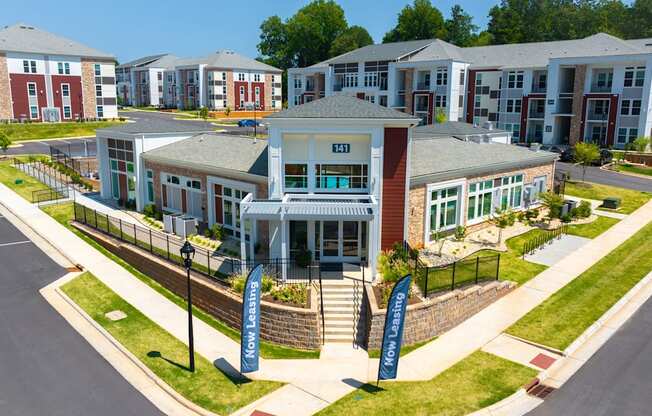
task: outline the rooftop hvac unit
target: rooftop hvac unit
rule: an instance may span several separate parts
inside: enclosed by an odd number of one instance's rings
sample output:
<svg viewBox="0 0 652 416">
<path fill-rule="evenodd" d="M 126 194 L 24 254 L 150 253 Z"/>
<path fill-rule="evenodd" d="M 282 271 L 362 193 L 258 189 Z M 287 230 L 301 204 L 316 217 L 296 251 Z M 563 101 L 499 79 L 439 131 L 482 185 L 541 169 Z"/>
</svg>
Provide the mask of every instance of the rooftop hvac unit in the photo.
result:
<svg viewBox="0 0 652 416">
<path fill-rule="evenodd" d="M 182 238 L 186 238 L 188 236 L 192 234 L 196 234 L 197 228 L 197 221 L 194 217 L 186 216 L 175 216 L 175 234 Z"/>
</svg>

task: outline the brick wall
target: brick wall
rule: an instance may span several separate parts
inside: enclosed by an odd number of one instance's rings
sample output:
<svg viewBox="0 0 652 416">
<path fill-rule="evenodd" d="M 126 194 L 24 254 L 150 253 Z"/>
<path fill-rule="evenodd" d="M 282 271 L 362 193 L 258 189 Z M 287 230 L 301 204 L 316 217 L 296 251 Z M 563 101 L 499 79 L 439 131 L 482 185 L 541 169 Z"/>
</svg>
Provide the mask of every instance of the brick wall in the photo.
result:
<svg viewBox="0 0 652 416">
<path fill-rule="evenodd" d="M 83 117 L 88 118 L 97 118 L 96 109 L 95 73 L 94 62 L 82 59 L 81 65 L 82 79 L 82 87 Z"/>
<path fill-rule="evenodd" d="M 272 106 L 273 90 L 273 74 L 264 74 L 264 101 L 263 106 L 264 104 L 264 110 L 273 110 Z"/>
<path fill-rule="evenodd" d="M 570 122 L 569 140 L 569 144 L 573 145 L 580 141 L 581 141 L 581 131 L 584 90 L 584 86 L 586 77 L 587 65 L 575 65 L 575 75 L 573 89 L 573 96 L 572 109 L 573 115 Z"/>
<path fill-rule="evenodd" d="M 496 282 L 479 285 L 474 285 L 462 290 L 458 289 L 427 300 L 421 303 L 408 306 L 404 326 L 403 345 L 411 345 L 440 335 L 461 323 L 517 287 L 516 283 L 508 281 Z M 365 294 L 367 298 L 367 348 L 372 349 L 380 349 L 382 342 L 382 337 L 385 320 L 386 309 L 379 309 L 371 285 L 365 285 Z"/>
<path fill-rule="evenodd" d="M 299 308 L 276 304 L 264 301 L 261 302 L 261 339 L 290 347 L 304 349 L 320 349 L 320 323 L 315 290 L 310 290 L 310 304 L 308 308 Z M 78 228 L 108 250 L 124 260 L 138 270 L 156 281 L 166 288 L 185 299 L 187 280 L 185 272 L 181 267 L 165 261 L 141 249 L 114 239 L 81 224 L 72 223 Z M 194 305 L 231 327 L 239 331 L 241 325 L 242 299 L 218 283 L 198 274 L 192 273 L 191 284 Z"/>
<path fill-rule="evenodd" d="M 227 84 L 227 105 L 231 110 L 235 110 L 235 94 L 234 75 L 233 71 L 226 71 L 227 77 L 226 86 Z"/>
<path fill-rule="evenodd" d="M 426 220 L 426 215 L 429 215 L 427 204 L 426 184 L 413 187 L 409 191 L 408 240 L 411 245 L 415 245 L 419 243 L 424 243 L 425 239 L 424 232 Z M 504 172 L 494 173 L 489 175 L 470 177 L 466 178 L 468 182 L 473 182 L 491 179 L 498 177 L 520 174 L 524 174 L 524 184 L 530 184 L 535 177 L 546 175 L 547 179 L 547 189 L 552 191 L 554 179 L 554 163 L 548 164 Z M 488 222 L 483 222 L 468 227 L 467 232 L 478 230 L 487 226 Z M 462 197 L 465 202 L 465 209 L 468 198 L 468 189 L 464 188 Z M 465 221 L 466 215 L 466 211 L 462 215 Z"/>
<path fill-rule="evenodd" d="M 5 54 L 0 54 L 0 120 L 12 119 L 12 105 L 9 76 L 6 57 Z"/>
<path fill-rule="evenodd" d="M 405 108 L 406 106 L 405 112 L 413 115 L 413 89 L 412 87 L 413 85 L 414 69 L 406 69 L 405 78 Z"/>
</svg>

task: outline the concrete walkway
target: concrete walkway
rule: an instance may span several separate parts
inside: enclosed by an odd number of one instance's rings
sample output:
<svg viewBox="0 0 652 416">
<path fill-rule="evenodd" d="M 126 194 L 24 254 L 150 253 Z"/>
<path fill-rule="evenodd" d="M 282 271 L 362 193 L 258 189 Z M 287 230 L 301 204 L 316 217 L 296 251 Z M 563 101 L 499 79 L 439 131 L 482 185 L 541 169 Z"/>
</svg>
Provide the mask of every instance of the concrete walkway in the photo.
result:
<svg viewBox="0 0 652 416">
<path fill-rule="evenodd" d="M 524 260 L 531 262 L 548 266 L 552 266 L 560 261 L 570 253 L 574 252 L 591 241 L 591 239 L 572 235 L 562 234 L 560 239 L 555 239 L 535 251 L 531 254 L 525 256 Z"/>
<path fill-rule="evenodd" d="M 522 286 L 435 340 L 403 357 L 399 367 L 399 380 L 408 381 L 428 380 L 453 365 L 498 336 L 529 311 L 576 277 L 641 228 L 652 219 L 652 201 L 601 235 Z M 335 354 L 325 354 L 321 360 L 261 360 L 261 370 L 251 378 L 283 381 L 289 384 L 235 414 L 246 414 L 255 409 L 279 415 L 309 415 L 323 408 L 368 381 L 376 379 L 378 359 L 368 359 L 364 350 L 352 350 L 350 346 L 344 346 Z M 177 338 L 186 343 L 187 331 L 186 312 L 153 290 L 91 247 L 53 219 L 0 183 L 0 202 L 51 243 L 75 264 L 81 264 L 123 298 Z M 239 367 L 239 344 L 195 318 L 195 344 L 197 352 L 225 371 L 233 371 Z"/>
</svg>

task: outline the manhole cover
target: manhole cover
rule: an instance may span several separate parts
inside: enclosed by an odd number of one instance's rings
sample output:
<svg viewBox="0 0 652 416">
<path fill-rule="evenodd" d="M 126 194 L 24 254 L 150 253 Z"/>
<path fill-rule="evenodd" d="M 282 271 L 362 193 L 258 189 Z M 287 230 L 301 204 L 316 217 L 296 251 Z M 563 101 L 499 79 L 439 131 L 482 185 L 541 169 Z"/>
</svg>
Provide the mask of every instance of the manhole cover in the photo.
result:
<svg viewBox="0 0 652 416">
<path fill-rule="evenodd" d="M 118 310 L 114 310 L 105 314 L 105 315 L 109 320 L 114 321 L 118 321 L 126 318 L 128 316 L 122 311 Z"/>
</svg>

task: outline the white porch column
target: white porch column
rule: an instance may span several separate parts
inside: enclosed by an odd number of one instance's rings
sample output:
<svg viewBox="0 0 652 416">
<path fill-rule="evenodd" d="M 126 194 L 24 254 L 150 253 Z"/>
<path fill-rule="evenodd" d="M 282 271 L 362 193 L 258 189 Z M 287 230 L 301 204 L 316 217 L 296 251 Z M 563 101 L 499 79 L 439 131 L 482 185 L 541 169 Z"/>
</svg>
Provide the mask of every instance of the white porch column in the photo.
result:
<svg viewBox="0 0 652 416">
<path fill-rule="evenodd" d="M 376 242 L 374 241 L 376 234 L 374 230 L 376 226 L 373 219 L 368 221 L 367 228 L 367 238 L 368 262 L 368 266 L 370 273 L 372 282 L 375 278 L 376 274 L 376 259 L 377 257 Z"/>
<path fill-rule="evenodd" d="M 287 244 L 287 221 L 283 219 L 280 221 L 281 231 L 281 248 L 282 270 L 282 278 L 285 282 L 287 279 L 287 261 L 288 257 Z"/>
<path fill-rule="evenodd" d="M 248 273 L 247 268 L 247 251 L 245 234 L 245 230 L 243 214 L 243 210 L 241 210 L 240 215 L 240 233 L 241 239 L 240 237 L 241 258 L 242 268 L 241 266 L 242 274 L 245 275 Z"/>
</svg>

